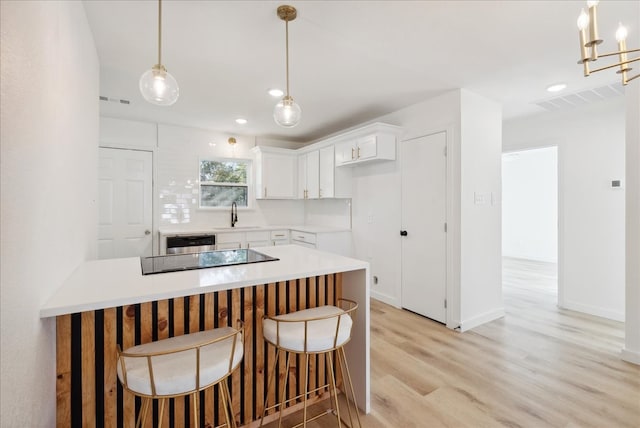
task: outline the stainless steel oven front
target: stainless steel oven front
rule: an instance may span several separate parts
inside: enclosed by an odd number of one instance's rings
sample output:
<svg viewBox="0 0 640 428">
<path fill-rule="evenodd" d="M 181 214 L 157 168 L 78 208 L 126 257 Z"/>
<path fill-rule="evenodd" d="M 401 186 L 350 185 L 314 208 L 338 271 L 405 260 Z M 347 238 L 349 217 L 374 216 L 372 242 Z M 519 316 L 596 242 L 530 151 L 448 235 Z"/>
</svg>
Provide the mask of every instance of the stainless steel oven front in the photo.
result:
<svg viewBox="0 0 640 428">
<path fill-rule="evenodd" d="M 204 235 L 199 235 L 179 236 L 167 237 L 166 246 L 166 254 L 173 254 L 196 253 L 215 250 L 215 241 L 216 243 L 215 235 L 211 234 L 206 234 Z"/>
</svg>

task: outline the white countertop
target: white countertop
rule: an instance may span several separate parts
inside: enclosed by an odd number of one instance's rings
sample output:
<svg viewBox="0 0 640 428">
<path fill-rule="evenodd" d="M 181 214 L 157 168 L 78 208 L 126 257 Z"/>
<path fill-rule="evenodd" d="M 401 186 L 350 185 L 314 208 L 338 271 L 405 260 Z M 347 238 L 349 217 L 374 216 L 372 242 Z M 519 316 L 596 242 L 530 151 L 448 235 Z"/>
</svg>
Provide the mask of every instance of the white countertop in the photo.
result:
<svg viewBox="0 0 640 428">
<path fill-rule="evenodd" d="M 257 247 L 255 250 L 280 259 L 276 261 L 148 275 L 142 275 L 139 257 L 88 261 L 79 266 L 40 310 L 41 318 L 86 311 L 224 290 L 337 272 L 344 272 L 370 268 L 368 262 L 294 245 Z"/>
<path fill-rule="evenodd" d="M 287 229 L 288 230 L 294 230 L 312 233 L 325 233 L 348 232 L 352 231 L 347 228 L 341 228 L 325 226 L 309 225 L 292 225 L 252 226 L 243 226 L 239 225 L 233 228 L 229 227 L 190 227 L 160 228 L 158 232 L 162 235 L 179 235 L 202 234 L 208 234 L 236 232 L 266 231 Z"/>
</svg>

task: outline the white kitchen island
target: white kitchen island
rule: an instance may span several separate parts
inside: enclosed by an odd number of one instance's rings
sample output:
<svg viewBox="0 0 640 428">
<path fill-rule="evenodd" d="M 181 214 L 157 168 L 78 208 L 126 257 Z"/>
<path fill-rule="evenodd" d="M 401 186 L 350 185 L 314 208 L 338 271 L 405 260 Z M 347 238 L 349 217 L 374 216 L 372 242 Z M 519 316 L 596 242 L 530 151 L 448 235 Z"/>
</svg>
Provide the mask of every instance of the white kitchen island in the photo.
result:
<svg viewBox="0 0 640 428">
<path fill-rule="evenodd" d="M 369 264 L 363 261 L 293 245 L 260 247 L 255 250 L 279 259 L 278 261 L 147 275 L 142 275 L 139 258 L 100 260 L 86 262 L 78 268 L 41 310 L 41 317 L 57 317 L 57 426 L 115 426 L 121 419 L 127 427 L 136 417 L 136 399 L 119 387 L 115 371 L 116 347 L 127 347 L 181 334 L 234 324 L 236 319 L 243 319 L 245 326 L 245 357 L 242 365 L 231 378 L 235 420 L 242 426 L 254 426 L 261 412 L 265 396 L 271 402 L 279 398 L 274 387 L 267 391 L 265 378 L 276 352 L 262 341 L 261 319 L 265 315 L 274 315 L 335 302 L 340 296 L 359 302 L 352 339 L 346 348 L 359 406 L 366 413 L 370 411 L 369 324 Z M 215 426 L 220 419 L 215 393 L 209 390 L 201 394 L 201 422 Z M 189 424 L 188 401 L 174 399 L 167 417 L 180 426 Z M 298 390 L 299 376 L 297 365 L 290 370 L 287 397 L 293 397 Z M 313 379 L 320 387 L 325 381 L 324 360 L 317 356 Z M 326 399 L 328 394 L 320 393 L 314 400 Z M 288 410 L 294 412 L 299 405 L 292 402 Z"/>
</svg>

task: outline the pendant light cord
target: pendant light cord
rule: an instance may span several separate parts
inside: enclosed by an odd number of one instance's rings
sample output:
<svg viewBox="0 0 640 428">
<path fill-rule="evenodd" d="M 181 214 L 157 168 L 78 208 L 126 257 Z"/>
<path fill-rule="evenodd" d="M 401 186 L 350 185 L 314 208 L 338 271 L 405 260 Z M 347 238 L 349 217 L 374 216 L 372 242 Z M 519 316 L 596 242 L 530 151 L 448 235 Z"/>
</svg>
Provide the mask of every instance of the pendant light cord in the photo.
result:
<svg viewBox="0 0 640 428">
<path fill-rule="evenodd" d="M 162 35 L 162 1 L 158 0 L 158 65 L 162 65 L 161 58 L 161 47 L 162 39 L 161 41 Z"/>
<path fill-rule="evenodd" d="M 288 32 L 288 24 L 289 20 L 287 19 L 285 20 L 286 36 L 286 92 L 288 98 L 289 96 L 289 53 Z"/>
</svg>

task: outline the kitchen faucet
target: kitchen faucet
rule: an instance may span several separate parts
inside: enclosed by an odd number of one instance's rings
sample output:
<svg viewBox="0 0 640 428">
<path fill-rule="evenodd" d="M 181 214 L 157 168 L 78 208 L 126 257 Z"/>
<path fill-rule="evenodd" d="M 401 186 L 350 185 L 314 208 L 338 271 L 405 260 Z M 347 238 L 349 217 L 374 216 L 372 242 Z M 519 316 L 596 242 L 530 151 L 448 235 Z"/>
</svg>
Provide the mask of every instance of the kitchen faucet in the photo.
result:
<svg viewBox="0 0 640 428">
<path fill-rule="evenodd" d="M 231 206 L 231 227 L 235 227 L 235 223 L 238 221 L 237 212 L 237 203 L 234 201 Z"/>
</svg>

